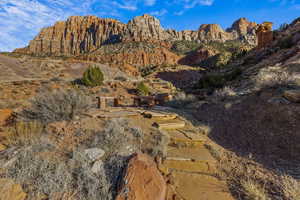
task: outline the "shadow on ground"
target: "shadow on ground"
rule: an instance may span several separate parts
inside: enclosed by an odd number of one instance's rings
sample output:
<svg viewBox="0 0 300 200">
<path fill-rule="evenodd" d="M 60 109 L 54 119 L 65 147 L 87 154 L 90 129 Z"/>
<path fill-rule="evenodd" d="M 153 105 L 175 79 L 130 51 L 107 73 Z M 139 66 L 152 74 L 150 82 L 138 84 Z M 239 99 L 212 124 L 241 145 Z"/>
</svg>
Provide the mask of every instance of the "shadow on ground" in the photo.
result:
<svg viewBox="0 0 300 200">
<path fill-rule="evenodd" d="M 279 170 L 283 170 L 293 176 L 300 176 L 300 115 L 300 106 L 296 104 L 286 104 L 270 103 L 273 94 L 269 91 L 264 91 L 257 95 L 253 95 L 244 99 L 240 103 L 232 104 L 215 104 L 205 105 L 200 109 L 193 113 L 193 116 L 205 124 L 209 125 L 212 129 L 209 137 L 220 145 L 242 156 L 247 156 L 251 157 L 268 168 Z"/>
</svg>

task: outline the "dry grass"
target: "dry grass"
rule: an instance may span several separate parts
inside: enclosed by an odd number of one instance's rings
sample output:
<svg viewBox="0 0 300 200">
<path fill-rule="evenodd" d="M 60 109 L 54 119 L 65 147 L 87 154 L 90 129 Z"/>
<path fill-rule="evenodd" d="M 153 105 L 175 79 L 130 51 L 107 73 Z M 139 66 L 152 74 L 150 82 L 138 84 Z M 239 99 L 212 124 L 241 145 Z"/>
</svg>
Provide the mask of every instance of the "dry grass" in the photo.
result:
<svg viewBox="0 0 300 200">
<path fill-rule="evenodd" d="M 21 122 L 16 122 L 13 127 L 9 127 L 6 131 L 7 131 L 6 140 L 8 145 L 11 146 L 25 146 L 34 144 L 39 142 L 40 139 L 43 132 L 43 125 L 40 123 L 36 121 L 27 122 L 19 121 Z"/>
<path fill-rule="evenodd" d="M 281 187 L 285 197 L 290 200 L 299 200 L 300 198 L 300 182 L 287 175 L 285 175 L 281 177 Z"/>
<path fill-rule="evenodd" d="M 230 152 L 225 151 L 224 149 L 218 146 L 213 145 L 209 145 L 208 148 L 214 157 L 219 161 L 218 166 L 218 172 L 217 176 L 227 182 L 229 187 L 233 194 L 237 199 L 256 200 L 286 199 L 285 195 L 281 194 L 282 189 L 280 178 L 277 174 L 265 168 L 261 165 L 250 159 L 240 157 Z M 276 193 L 273 192 L 276 191 Z"/>
<path fill-rule="evenodd" d="M 29 192 L 31 199 L 35 199 L 35 197 L 42 194 L 47 196 L 51 199 L 62 199 L 69 192 L 73 193 L 74 199 L 81 200 L 100 200 L 98 199 L 108 200 L 112 200 L 111 194 L 109 191 L 110 187 L 104 169 L 95 175 L 91 170 L 91 168 L 85 160 L 71 159 L 65 162 L 51 162 L 43 156 L 38 155 L 43 151 L 51 151 L 48 145 L 37 144 L 23 149 L 17 156 L 16 161 L 7 170 L 7 178 L 11 178 L 22 184 L 26 192 Z"/>
<path fill-rule="evenodd" d="M 168 106 L 176 108 L 182 108 L 186 106 L 187 106 L 187 105 L 197 101 L 197 99 L 194 95 L 183 93 L 185 92 L 181 92 L 179 93 L 178 93 L 174 96 L 172 100 L 167 103 L 167 107 Z"/>
<path fill-rule="evenodd" d="M 224 88 L 217 90 L 214 92 L 214 97 L 221 100 L 225 99 L 229 97 L 233 97 L 237 95 L 233 88 L 228 86 L 225 86 Z"/>
<path fill-rule="evenodd" d="M 270 199 L 267 195 L 265 189 L 252 180 L 243 180 L 242 182 L 241 180 L 241 185 L 246 196 L 246 199 L 249 200 L 270 200 Z"/>
<path fill-rule="evenodd" d="M 32 100 L 32 106 L 28 109 L 23 112 L 23 116 L 27 119 L 34 120 L 38 120 L 44 123 L 55 122 L 53 121 L 71 120 L 77 115 L 78 115 L 85 110 L 91 106 L 91 102 L 90 98 L 82 93 L 75 90 L 66 90 L 61 89 L 51 92 L 44 92 L 40 94 Z"/>
<path fill-rule="evenodd" d="M 288 71 L 286 70 L 288 69 L 278 66 L 272 66 L 274 67 L 263 68 L 255 78 L 256 87 L 259 88 L 273 87 L 282 86 L 287 86 L 295 83 L 296 79 L 296 76 L 292 73 Z"/>
</svg>

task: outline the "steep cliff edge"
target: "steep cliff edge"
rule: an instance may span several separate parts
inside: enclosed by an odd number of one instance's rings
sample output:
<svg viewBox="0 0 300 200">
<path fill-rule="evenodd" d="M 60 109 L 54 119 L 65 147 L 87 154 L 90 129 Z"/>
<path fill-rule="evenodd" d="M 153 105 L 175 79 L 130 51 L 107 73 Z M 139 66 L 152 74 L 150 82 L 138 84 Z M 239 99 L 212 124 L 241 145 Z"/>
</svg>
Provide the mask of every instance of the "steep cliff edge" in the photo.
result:
<svg viewBox="0 0 300 200">
<path fill-rule="evenodd" d="M 113 19 L 104 19 L 93 16 L 73 16 L 64 21 L 57 22 L 54 26 L 42 29 L 40 33 L 31 41 L 27 47 L 15 50 L 14 52 L 37 55 L 55 56 L 64 55 L 79 55 L 83 53 L 87 53 L 92 52 L 97 49 L 106 44 L 111 44 L 119 42 L 146 41 L 169 41 L 184 40 L 201 42 L 218 41 L 223 42 L 229 40 L 240 40 L 252 44 L 256 44 L 255 28 L 256 24 L 248 21 L 243 18 L 234 23 L 232 27 L 225 32 L 218 24 L 208 24 L 200 26 L 199 30 L 195 31 L 186 31 L 164 30 L 161 25 L 159 20 L 152 16 L 145 14 L 145 15 L 136 17 L 125 24 Z"/>
</svg>

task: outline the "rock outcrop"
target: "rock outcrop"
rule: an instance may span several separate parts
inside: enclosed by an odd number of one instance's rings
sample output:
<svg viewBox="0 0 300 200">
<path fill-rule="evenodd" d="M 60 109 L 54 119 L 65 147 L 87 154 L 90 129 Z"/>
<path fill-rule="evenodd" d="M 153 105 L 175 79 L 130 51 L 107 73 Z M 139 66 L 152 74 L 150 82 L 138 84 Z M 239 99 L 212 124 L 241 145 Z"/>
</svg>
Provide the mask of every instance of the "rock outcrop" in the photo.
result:
<svg viewBox="0 0 300 200">
<path fill-rule="evenodd" d="M 136 17 L 125 24 L 113 19 L 104 19 L 93 16 L 73 16 L 64 21 L 59 21 L 53 26 L 42 29 L 40 33 L 31 41 L 27 47 L 15 50 L 15 52 L 37 55 L 47 55 L 52 56 L 69 55 L 79 55 L 83 53 L 87 53 L 92 52 L 97 49 L 106 44 L 111 44 L 119 42 L 137 41 L 138 42 L 145 41 L 149 42 L 186 40 L 191 41 L 205 42 L 214 41 L 219 41 L 223 42 L 229 40 L 240 39 L 251 44 L 256 44 L 256 35 L 254 29 L 256 24 L 248 21 L 243 18 L 234 23 L 232 27 L 225 32 L 218 24 L 209 24 L 201 25 L 198 31 L 186 31 L 164 30 L 161 25 L 159 20 L 152 16 L 148 15 L 145 15 Z"/>
<path fill-rule="evenodd" d="M 166 196 L 166 184 L 162 176 L 156 166 L 155 162 L 148 156 L 144 154 L 137 154 L 130 160 L 128 166 L 121 191 L 115 200 L 164 200 Z"/>
</svg>

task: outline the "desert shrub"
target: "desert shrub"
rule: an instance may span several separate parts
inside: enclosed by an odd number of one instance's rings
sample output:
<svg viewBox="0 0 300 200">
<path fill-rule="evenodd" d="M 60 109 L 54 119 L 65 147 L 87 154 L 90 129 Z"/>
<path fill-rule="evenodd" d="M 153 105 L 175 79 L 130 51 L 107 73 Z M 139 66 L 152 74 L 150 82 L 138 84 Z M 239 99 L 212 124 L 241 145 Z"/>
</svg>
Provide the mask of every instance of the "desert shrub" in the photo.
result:
<svg viewBox="0 0 300 200">
<path fill-rule="evenodd" d="M 278 42 L 277 45 L 280 49 L 287 49 L 293 47 L 294 43 L 293 42 L 293 37 L 291 36 L 287 36 L 285 37 Z"/>
<path fill-rule="evenodd" d="M 265 189 L 259 185 L 255 182 L 251 180 L 245 180 L 241 182 L 241 185 L 247 200 L 270 200 L 270 199 L 266 193 Z"/>
<path fill-rule="evenodd" d="M 216 90 L 214 93 L 214 96 L 218 99 L 226 99 L 227 97 L 231 97 L 236 96 L 236 92 L 233 90 L 234 89 L 228 86 L 225 86 L 224 88 Z"/>
<path fill-rule="evenodd" d="M 178 93 L 174 96 L 172 100 L 166 103 L 166 105 L 171 107 L 178 108 L 183 108 L 189 104 L 193 103 L 193 102 L 197 101 L 197 99 L 194 95 L 190 94 L 187 94 L 183 92 L 179 92 L 181 93 Z"/>
<path fill-rule="evenodd" d="M 242 70 L 238 68 L 236 68 L 230 72 L 222 74 L 208 74 L 203 76 L 195 86 L 196 88 L 207 89 L 218 89 L 223 88 L 226 83 L 226 82 L 235 80 L 236 79 L 242 74 Z"/>
<path fill-rule="evenodd" d="M 88 108 L 91 104 L 90 98 L 80 92 L 73 90 L 65 90 L 62 89 L 47 93 L 45 92 L 40 94 L 31 101 L 31 107 L 23 111 L 22 116 L 27 119 L 34 120 L 38 120 L 44 123 L 55 122 L 53 121 L 71 120 L 77 115 Z"/>
<path fill-rule="evenodd" d="M 300 182 L 295 179 L 292 178 L 292 177 L 285 175 L 281 177 L 281 187 L 283 191 L 284 196 L 288 199 L 291 200 L 296 200 L 300 199 Z"/>
<path fill-rule="evenodd" d="M 51 199 L 57 198 L 58 199 L 62 199 L 62 197 L 59 198 L 58 195 L 65 195 L 61 192 L 70 192 L 74 193 L 74 198 L 81 200 L 100 200 L 98 199 L 108 200 L 112 200 L 112 195 L 109 190 L 111 186 L 108 181 L 104 169 L 96 174 L 91 171 L 91 167 L 83 160 L 76 160 L 72 159 L 65 162 L 51 162 L 39 155 L 40 151 L 51 150 L 51 147 L 39 144 L 24 149 L 17 155 L 16 160 L 7 170 L 7 177 L 13 179 L 22 184 L 24 189 L 33 197 L 34 197 L 40 194 L 45 194 Z"/>
<path fill-rule="evenodd" d="M 210 74 L 212 75 L 206 75 L 202 77 L 199 81 L 197 85 L 198 88 L 206 88 L 204 89 L 213 88 L 222 88 L 224 85 L 226 81 L 227 80 L 223 77 L 225 76 L 214 74 Z"/>
<path fill-rule="evenodd" d="M 85 86 L 90 86 L 95 87 L 93 86 L 98 86 L 102 85 L 104 80 L 104 76 L 102 72 L 99 67 L 95 66 L 91 66 L 84 72 L 82 80 L 83 84 L 87 85 Z"/>
<path fill-rule="evenodd" d="M 7 128 L 6 132 L 7 132 L 6 140 L 8 144 L 8 145 L 19 146 L 25 146 L 34 144 L 39 142 L 40 139 L 43 131 L 43 125 L 37 121 L 33 121 L 27 122 L 20 121 L 15 123 L 12 127 Z"/>
<path fill-rule="evenodd" d="M 152 146 L 151 149 L 148 150 L 148 154 L 153 157 L 157 157 L 158 156 L 164 158 L 167 156 L 168 145 L 170 142 L 170 138 L 169 134 L 162 131 L 157 131 L 157 132 L 153 134 L 152 142 Z"/>
<path fill-rule="evenodd" d="M 142 131 L 135 128 L 130 127 L 128 121 L 122 118 L 118 119 L 113 119 L 107 122 L 102 132 L 98 133 L 94 139 L 91 145 L 94 147 L 98 147 L 104 150 L 108 156 L 117 155 L 125 155 L 127 156 L 140 149 L 140 143 L 142 139 L 143 135 Z"/>
<path fill-rule="evenodd" d="M 148 86 L 143 82 L 140 82 L 137 86 L 137 94 L 141 96 L 148 96 L 150 94 L 150 90 Z"/>
<path fill-rule="evenodd" d="M 274 67 L 269 67 L 261 69 L 257 76 L 254 78 L 254 82 L 255 82 L 257 88 L 273 87 L 286 86 L 295 83 L 296 79 L 295 75 L 292 73 L 287 71 L 287 69 L 283 68 L 280 66 L 272 66 Z"/>
</svg>

